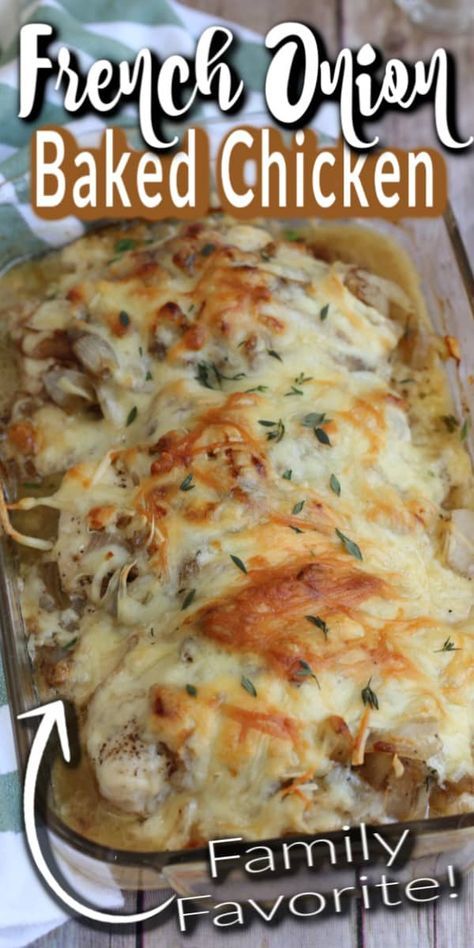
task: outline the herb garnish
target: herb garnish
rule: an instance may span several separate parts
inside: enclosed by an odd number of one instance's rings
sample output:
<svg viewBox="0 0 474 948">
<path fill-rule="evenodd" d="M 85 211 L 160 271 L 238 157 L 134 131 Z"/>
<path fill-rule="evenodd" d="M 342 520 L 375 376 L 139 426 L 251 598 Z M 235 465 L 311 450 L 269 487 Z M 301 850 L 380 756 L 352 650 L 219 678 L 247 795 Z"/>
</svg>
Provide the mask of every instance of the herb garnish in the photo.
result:
<svg viewBox="0 0 474 948">
<path fill-rule="evenodd" d="M 185 492 L 193 489 L 196 485 L 192 483 L 193 476 L 190 472 L 184 479 L 180 485 L 180 490 Z"/>
<path fill-rule="evenodd" d="M 149 381 L 153 379 L 153 375 L 152 375 L 151 371 L 147 371 L 145 378 L 146 381 Z"/>
<path fill-rule="evenodd" d="M 313 380 L 313 377 L 306 377 L 302 371 L 300 375 L 295 378 L 294 381 L 296 385 L 300 385 L 310 381 Z"/>
<path fill-rule="evenodd" d="M 319 427 L 315 427 L 314 432 L 316 437 L 319 442 L 326 445 L 331 446 L 331 442 L 329 437 L 325 431 Z"/>
<path fill-rule="evenodd" d="M 137 406 L 133 406 L 129 413 L 127 417 L 126 424 L 127 427 L 131 425 L 135 420 L 137 416 L 138 412 L 138 410 Z"/>
<path fill-rule="evenodd" d="M 136 240 L 129 238 L 122 238 L 116 242 L 114 250 L 118 254 L 128 251 L 132 249 L 136 246 Z"/>
<path fill-rule="evenodd" d="M 326 413 L 311 412 L 304 417 L 301 423 L 303 427 L 313 428 L 326 422 Z"/>
<path fill-rule="evenodd" d="M 329 311 L 329 303 L 327 303 L 321 308 L 320 313 L 320 319 L 321 321 L 325 321 L 328 315 Z"/>
<path fill-rule="evenodd" d="M 289 481 L 290 481 L 292 477 L 292 470 L 290 469 L 288 469 L 283 473 L 282 478 Z"/>
<path fill-rule="evenodd" d="M 247 375 L 243 372 L 237 373 L 233 376 L 226 376 L 220 371 L 214 363 L 199 362 L 197 366 L 198 373 L 195 377 L 198 382 L 206 388 L 213 390 L 217 388 L 222 388 L 222 380 L 231 381 L 235 381 L 240 380 Z"/>
<path fill-rule="evenodd" d="M 79 640 L 77 636 L 76 636 L 68 642 L 67 643 L 63 645 L 63 649 L 67 651 L 72 650 L 70 649 L 74 648 L 78 641 Z"/>
<path fill-rule="evenodd" d="M 285 393 L 285 397 L 296 395 L 304 395 L 303 391 L 295 387 L 295 385 L 291 385 L 291 390 Z"/>
<path fill-rule="evenodd" d="M 471 421 L 470 417 L 466 417 L 461 428 L 460 433 L 460 437 L 461 441 L 464 441 L 467 437 L 471 422 Z"/>
<path fill-rule="evenodd" d="M 292 529 L 295 533 L 300 534 L 302 534 L 304 531 L 298 527 L 296 526 L 290 525 L 290 529 Z"/>
<path fill-rule="evenodd" d="M 204 387 L 212 390 L 216 388 L 216 385 L 212 381 L 212 366 L 210 366 L 204 362 L 199 362 L 197 366 L 197 373 L 196 380 Z M 216 377 L 217 386 L 220 387 L 219 378 Z"/>
<path fill-rule="evenodd" d="M 278 360 L 278 361 L 283 362 L 283 360 L 279 353 L 272 349 L 267 349 L 267 353 L 272 357 Z"/>
<path fill-rule="evenodd" d="M 328 635 L 329 629 L 325 621 L 318 616 L 306 615 L 305 617 L 307 621 L 313 624 L 323 632 L 325 639 L 327 639 Z"/>
<path fill-rule="evenodd" d="M 250 393 L 259 392 L 263 393 L 268 391 L 268 386 L 262 385 L 258 385 L 258 386 L 245 390 L 245 393 Z"/>
<path fill-rule="evenodd" d="M 263 419 L 258 421 L 259 425 L 273 429 L 267 434 L 267 440 L 274 440 L 278 443 L 281 441 L 285 433 L 285 427 L 281 419 L 276 422 L 268 420 Z"/>
<path fill-rule="evenodd" d="M 126 311 L 122 310 L 121 310 L 119 314 L 119 320 L 120 324 L 124 327 L 128 327 L 130 323 L 130 319 L 129 315 Z"/>
<path fill-rule="evenodd" d="M 333 492 L 339 497 L 341 493 L 341 487 L 340 483 L 338 479 L 334 473 L 332 473 L 330 479 L 330 487 Z"/>
<path fill-rule="evenodd" d="M 459 423 L 455 416 L 451 414 L 452 415 L 442 416 L 442 420 L 444 423 L 447 429 L 450 433 L 454 432 L 459 426 Z"/>
<path fill-rule="evenodd" d="M 206 257 L 212 254 L 213 252 L 216 248 L 215 244 L 211 243 L 207 243 L 201 248 L 200 253 L 202 256 Z"/>
<path fill-rule="evenodd" d="M 301 423 L 303 427 L 313 428 L 314 434 L 320 443 L 331 446 L 331 443 L 328 435 L 320 426 L 324 424 L 328 424 L 330 420 L 326 417 L 326 413 L 311 412 L 304 417 Z"/>
<path fill-rule="evenodd" d="M 296 676 L 304 678 L 308 677 L 312 677 L 316 682 L 320 689 L 320 685 L 317 677 L 310 665 L 304 659 L 299 659 L 299 667 L 295 674 Z"/>
<path fill-rule="evenodd" d="M 243 573 L 247 574 L 247 569 L 245 565 L 241 559 L 237 556 L 230 553 L 230 557 L 234 563 Z"/>
<path fill-rule="evenodd" d="M 189 607 L 193 601 L 196 593 L 196 588 L 192 588 L 186 595 L 184 599 L 181 607 L 181 611 L 183 611 Z"/>
<path fill-rule="evenodd" d="M 341 532 L 337 527 L 335 532 L 343 544 L 346 550 L 349 554 L 353 556 L 357 559 L 362 561 L 363 557 L 360 549 L 358 545 Z"/>
<path fill-rule="evenodd" d="M 257 697 L 257 692 L 255 687 L 252 681 L 246 676 L 242 675 L 240 681 L 242 688 L 248 692 L 252 697 Z"/>
<path fill-rule="evenodd" d="M 461 650 L 460 647 L 456 647 L 454 643 L 449 636 L 445 641 L 440 649 L 436 649 L 435 652 L 445 652 Z"/>
<path fill-rule="evenodd" d="M 186 691 L 188 695 L 192 697 L 196 697 L 198 693 L 197 689 L 194 685 L 188 684 L 186 684 Z"/>
<path fill-rule="evenodd" d="M 297 231 L 293 229 L 288 229 L 283 232 L 284 237 L 287 241 L 294 242 L 303 242 L 304 239 L 301 234 Z"/>
<path fill-rule="evenodd" d="M 361 697 L 364 705 L 367 705 L 371 708 L 377 710 L 379 709 L 379 705 L 378 698 L 375 692 L 371 689 L 370 685 L 372 678 L 370 677 L 368 682 L 366 686 L 361 690 Z"/>
<path fill-rule="evenodd" d="M 303 509 L 305 502 L 304 500 L 297 502 L 294 506 L 292 510 L 292 515 L 298 515 Z"/>
</svg>

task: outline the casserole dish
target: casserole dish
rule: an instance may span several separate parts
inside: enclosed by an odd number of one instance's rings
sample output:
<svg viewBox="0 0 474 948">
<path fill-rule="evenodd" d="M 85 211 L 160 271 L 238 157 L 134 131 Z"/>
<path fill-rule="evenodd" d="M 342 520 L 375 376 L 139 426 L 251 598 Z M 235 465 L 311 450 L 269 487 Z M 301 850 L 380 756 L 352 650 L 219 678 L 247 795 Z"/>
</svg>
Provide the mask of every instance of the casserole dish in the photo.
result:
<svg viewBox="0 0 474 948">
<path fill-rule="evenodd" d="M 468 346 L 470 310 L 465 280 L 469 275 L 458 270 L 454 273 L 443 274 L 443 287 L 436 283 L 423 259 L 423 248 L 428 242 L 423 239 L 423 226 L 420 222 L 415 228 L 384 225 L 380 230 L 380 234 L 395 233 L 397 242 L 405 246 L 424 279 L 424 292 L 435 327 L 440 335 L 459 339 L 462 355 L 459 385 L 455 381 L 453 366 L 450 366 L 457 417 L 467 418 L 470 410 L 469 379 L 473 368 Z M 112 861 L 117 870 L 121 864 L 125 873 L 120 883 L 135 886 L 141 883 L 149 888 L 153 883 L 145 870 L 160 869 L 175 886 L 183 888 L 183 878 L 195 883 L 201 871 L 197 866 L 203 855 L 200 849 L 163 852 L 122 852 L 90 842 L 65 827 L 54 813 L 49 811 L 48 820 L 57 837 L 65 844 L 81 850 L 82 859 Z M 5 582 L 3 593 L 6 608 L 3 613 L 10 618 L 5 624 L 5 645 L 7 672 L 10 680 L 13 710 L 35 704 L 34 688 L 31 679 L 18 688 L 22 675 L 29 667 L 23 637 L 19 634 L 19 612 L 12 579 L 12 566 L 5 551 Z M 360 236 L 347 226 L 338 228 L 333 225 L 323 228 L 311 228 L 311 239 L 315 244 L 332 245 L 337 258 L 351 265 L 370 266 L 370 260 L 367 256 L 370 242 L 361 236 L 368 233 L 367 229 L 359 231 Z M 471 814 L 464 814 L 432 820 L 417 821 L 413 828 L 418 834 L 418 853 L 429 852 L 436 848 L 441 828 L 449 834 L 448 848 L 458 842 L 461 829 L 467 838 L 473 825 Z M 439 221 L 441 229 L 439 239 L 443 256 L 452 244 L 446 225 Z M 385 826 L 386 837 L 400 835 L 400 824 Z M 430 222 L 430 263 L 433 264 L 433 224 Z M 253 697 L 251 681 L 247 678 L 243 688 Z M 344 843 L 341 834 L 332 833 L 336 845 Z M 232 557 L 237 567 L 242 570 L 240 557 Z M 324 424 L 321 417 L 315 424 L 319 432 Z M 436 274 L 440 275 L 441 267 L 437 257 Z M 273 359 L 279 355 L 273 351 L 267 350 Z M 470 440 L 467 423 L 465 429 L 466 440 Z M 326 444 L 321 435 L 316 432 L 318 441 Z M 342 537 L 347 548 L 347 537 Z M 25 741 L 20 738 L 24 750 Z M 450 285 L 446 294 L 448 278 Z M 204 388 L 213 388 L 207 383 Z M 210 250 L 204 257 L 212 255 Z M 452 316 L 448 314 L 452 306 Z"/>
</svg>

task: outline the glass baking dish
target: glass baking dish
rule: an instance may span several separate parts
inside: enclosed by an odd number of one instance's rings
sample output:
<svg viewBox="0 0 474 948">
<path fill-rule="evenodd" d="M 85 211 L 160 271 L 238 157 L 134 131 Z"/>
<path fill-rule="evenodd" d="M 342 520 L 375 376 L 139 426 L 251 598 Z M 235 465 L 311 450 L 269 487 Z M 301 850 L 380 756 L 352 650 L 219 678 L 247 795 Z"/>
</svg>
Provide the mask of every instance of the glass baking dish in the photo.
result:
<svg viewBox="0 0 474 948">
<path fill-rule="evenodd" d="M 474 278 L 450 206 L 443 217 L 435 220 L 404 220 L 394 223 L 376 220 L 318 223 L 318 241 L 325 229 L 347 223 L 376 231 L 394 241 L 406 251 L 420 277 L 421 289 L 432 324 L 438 334 L 455 336 L 459 341 L 462 359 L 457 369 L 451 359 L 446 365 L 455 408 L 459 417 L 472 417 L 474 410 Z M 41 809 L 54 850 L 69 864 L 99 883 L 110 883 L 110 876 L 123 889 L 155 889 L 172 887 L 183 895 L 216 893 L 218 899 L 244 899 L 255 893 L 255 878 L 238 871 L 230 873 L 223 884 L 216 885 L 210 880 L 206 849 L 142 853 L 114 849 L 93 842 L 69 828 L 56 814 L 49 801 Z M 0 631 L 4 665 L 20 771 L 24 773 L 32 732 L 18 722 L 17 715 L 41 703 L 35 688 L 19 603 L 16 574 L 15 552 L 6 538 L 0 538 Z M 407 827 L 414 842 L 410 862 L 400 869 L 397 878 L 436 874 L 438 879 L 447 865 L 453 864 L 462 871 L 474 863 L 474 813 L 379 826 L 385 839 L 397 841 Z M 363 863 L 356 826 L 353 831 L 354 865 L 341 870 L 325 865 L 316 876 L 302 862 L 300 872 L 274 880 L 258 880 L 258 898 L 270 898 L 276 891 L 288 895 L 303 891 L 305 876 L 322 891 L 334 885 L 352 885 L 359 867 L 368 877 L 374 868 Z M 0 236 L 0 265 L 4 271 L 28 255 L 29 248 L 10 240 L 7 233 Z M 9 200 L 13 187 L 20 201 L 26 201 L 28 192 L 28 174 L 22 174 L 0 185 L 0 202 Z M 54 224 L 54 246 L 61 246 L 79 234 L 70 220 Z M 214 146 L 231 125 L 220 120 L 204 124 Z M 334 831 L 323 835 L 334 843 L 338 855 L 344 852 L 344 831 Z M 351 262 L 359 262 L 357 247 L 351 240 L 340 254 Z M 267 116 L 256 114 L 246 118 L 246 124 L 268 124 Z M 466 441 L 474 465 L 474 439 L 470 425 Z M 282 840 L 259 840 L 277 853 Z M 245 849 L 247 843 L 233 845 L 233 852 Z M 86 146 L 92 144 L 89 134 L 80 140 Z M 310 841 L 315 838 L 298 836 L 299 840 Z"/>
</svg>

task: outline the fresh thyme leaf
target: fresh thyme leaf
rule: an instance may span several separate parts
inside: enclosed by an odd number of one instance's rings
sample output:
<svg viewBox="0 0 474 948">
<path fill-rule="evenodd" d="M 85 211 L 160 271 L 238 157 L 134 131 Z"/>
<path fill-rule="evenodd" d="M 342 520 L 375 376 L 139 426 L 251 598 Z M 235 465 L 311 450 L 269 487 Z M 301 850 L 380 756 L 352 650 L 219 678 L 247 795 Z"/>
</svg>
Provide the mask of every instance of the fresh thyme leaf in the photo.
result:
<svg viewBox="0 0 474 948">
<path fill-rule="evenodd" d="M 261 419 L 263 420 L 258 420 L 258 422 L 261 426 L 268 427 L 272 427 L 277 426 L 277 422 L 269 420 Z"/>
<path fill-rule="evenodd" d="M 283 360 L 279 353 L 272 349 L 267 349 L 267 353 L 273 358 L 277 359 L 278 361 L 283 362 Z"/>
<path fill-rule="evenodd" d="M 292 470 L 290 469 L 288 469 L 283 473 L 282 478 L 289 481 L 290 481 L 292 477 Z"/>
<path fill-rule="evenodd" d="M 309 663 L 302 659 L 299 659 L 299 667 L 295 674 L 296 676 L 304 678 L 309 677 L 313 678 L 316 682 L 320 689 L 320 685 L 317 677 Z"/>
<path fill-rule="evenodd" d="M 119 320 L 120 324 L 124 327 L 128 327 L 130 323 L 130 319 L 129 315 L 126 311 L 122 310 L 121 310 L 119 314 Z"/>
<path fill-rule="evenodd" d="M 211 243 L 207 243 L 201 248 L 200 253 L 200 254 L 205 257 L 209 256 L 213 253 L 216 248 L 215 244 Z"/>
<path fill-rule="evenodd" d="M 246 373 L 242 372 L 237 373 L 233 376 L 227 376 L 222 373 L 214 363 L 199 362 L 197 366 L 197 374 L 195 377 L 198 382 L 206 388 L 213 390 L 217 388 L 222 388 L 222 380 L 231 381 L 235 381 L 240 380 L 246 376 Z"/>
<path fill-rule="evenodd" d="M 459 427 L 459 423 L 455 416 L 451 414 L 452 415 L 442 416 L 442 420 L 447 428 L 448 432 L 452 433 Z"/>
<path fill-rule="evenodd" d="M 358 545 L 353 541 L 346 536 L 337 528 L 336 528 L 335 532 L 343 544 L 346 550 L 349 554 L 353 556 L 357 559 L 362 561 L 363 557 L 360 549 Z"/>
<path fill-rule="evenodd" d="M 305 503 L 304 499 L 303 501 L 300 501 L 295 504 L 292 510 L 292 515 L 298 515 L 303 509 Z"/>
<path fill-rule="evenodd" d="M 285 427 L 281 419 L 279 419 L 276 425 L 267 435 L 267 440 L 275 440 L 276 444 L 280 442 L 284 436 L 285 432 Z"/>
<path fill-rule="evenodd" d="M 340 483 L 338 479 L 334 473 L 332 473 L 330 479 L 330 487 L 333 492 L 339 497 L 341 493 L 341 487 Z"/>
<path fill-rule="evenodd" d="M 449 636 L 445 641 L 440 649 L 436 649 L 435 652 L 445 652 L 461 650 L 460 647 L 456 647 L 454 643 Z"/>
<path fill-rule="evenodd" d="M 127 418 L 126 423 L 127 427 L 131 425 L 135 420 L 137 416 L 138 412 L 138 410 L 137 406 L 134 406 L 130 411 Z"/>
<path fill-rule="evenodd" d="M 471 422 L 470 417 L 466 417 L 461 428 L 460 433 L 460 437 L 461 441 L 462 441 L 466 440 L 470 426 Z"/>
<path fill-rule="evenodd" d="M 246 393 L 260 392 L 263 393 L 268 391 L 268 386 L 262 385 L 255 386 L 257 387 L 246 389 L 245 392 Z"/>
<path fill-rule="evenodd" d="M 241 559 L 237 556 L 230 553 L 230 557 L 234 563 L 243 573 L 247 574 L 247 569 L 245 565 Z"/>
<path fill-rule="evenodd" d="M 313 430 L 318 441 L 322 444 L 326 445 L 331 446 L 331 442 L 329 437 L 325 431 L 321 427 L 317 427 Z"/>
<path fill-rule="evenodd" d="M 325 639 L 327 639 L 329 630 L 327 625 L 325 621 L 318 616 L 306 615 L 305 617 L 307 621 L 313 624 L 323 632 Z"/>
<path fill-rule="evenodd" d="M 136 246 L 136 240 L 129 238 L 122 238 L 116 242 L 114 249 L 115 253 L 120 254 L 124 252 L 128 251 L 132 249 Z"/>
<path fill-rule="evenodd" d="M 301 395 L 305 394 L 299 389 L 292 385 L 290 391 L 285 393 L 285 397 L 296 395 Z"/>
<path fill-rule="evenodd" d="M 193 697 L 197 697 L 198 692 L 196 687 L 194 685 L 190 684 L 186 684 L 186 691 L 189 696 Z"/>
<path fill-rule="evenodd" d="M 303 427 L 313 428 L 324 423 L 326 419 L 326 414 L 324 413 L 311 412 L 304 417 L 301 423 Z"/>
<path fill-rule="evenodd" d="M 292 242 L 296 242 L 298 241 L 303 243 L 304 239 L 300 232 L 293 229 L 286 229 L 283 233 L 284 238 L 288 241 Z"/>
<path fill-rule="evenodd" d="M 329 311 L 329 303 L 323 306 L 320 311 L 320 319 L 321 321 L 325 321 L 328 315 Z"/>
<path fill-rule="evenodd" d="M 304 531 L 298 527 L 296 526 L 290 525 L 290 529 L 294 531 L 294 532 L 298 534 L 302 534 Z"/>
<path fill-rule="evenodd" d="M 255 687 L 252 681 L 246 676 L 242 675 L 241 678 L 241 686 L 253 697 L 257 697 L 257 692 Z"/>
<path fill-rule="evenodd" d="M 183 611 L 189 607 L 193 601 L 196 593 L 196 589 L 192 588 L 186 595 L 184 599 L 181 607 L 181 611 Z"/>
<path fill-rule="evenodd" d="M 149 381 L 153 379 L 153 375 L 152 375 L 151 371 L 147 371 L 145 378 L 146 381 Z"/>
<path fill-rule="evenodd" d="M 296 385 L 300 385 L 305 383 L 311 381 L 313 377 L 305 377 L 304 372 L 301 372 L 300 375 L 295 378 L 294 381 Z"/>
<path fill-rule="evenodd" d="M 184 479 L 180 485 L 180 491 L 188 491 L 192 490 L 196 486 L 192 482 L 193 476 L 190 472 Z"/>
<path fill-rule="evenodd" d="M 246 372 L 241 372 L 237 373 L 233 376 L 229 376 L 225 375 L 216 367 L 214 363 L 212 363 L 212 366 L 216 375 L 220 380 L 235 381 L 240 380 L 246 376 Z"/>
<path fill-rule="evenodd" d="M 378 698 L 376 694 L 372 689 L 370 685 L 372 679 L 370 677 L 367 684 L 361 691 L 361 697 L 364 705 L 367 705 L 373 709 L 378 710 L 379 708 L 379 703 Z"/>
<path fill-rule="evenodd" d="M 143 355 L 143 350 L 142 346 L 139 346 L 139 356 L 142 357 Z"/>
<path fill-rule="evenodd" d="M 73 638 L 68 642 L 63 645 L 63 649 L 67 651 L 71 650 L 76 645 L 78 641 L 78 637 L 77 636 Z"/>
<path fill-rule="evenodd" d="M 214 366 L 205 362 L 199 362 L 197 366 L 197 374 L 195 377 L 198 382 L 204 387 L 208 389 L 214 390 L 221 387 L 219 374 L 216 374 Z"/>
</svg>

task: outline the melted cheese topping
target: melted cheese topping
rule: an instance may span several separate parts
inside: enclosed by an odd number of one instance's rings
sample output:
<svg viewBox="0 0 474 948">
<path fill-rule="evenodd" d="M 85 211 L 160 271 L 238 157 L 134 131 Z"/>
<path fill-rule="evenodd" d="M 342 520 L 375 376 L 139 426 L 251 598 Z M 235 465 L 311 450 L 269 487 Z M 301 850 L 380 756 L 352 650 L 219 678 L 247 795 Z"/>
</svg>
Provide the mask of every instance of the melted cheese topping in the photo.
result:
<svg viewBox="0 0 474 948">
<path fill-rule="evenodd" d="M 337 827 L 343 822 L 378 821 L 469 809 L 473 802 L 473 736 L 472 505 L 470 466 L 448 398 L 437 346 L 407 293 L 385 280 L 319 254 L 311 243 L 214 215 L 197 225 L 137 225 L 96 233 L 5 278 L 11 337 L 19 353 L 17 391 L 9 409 L 3 449 L 4 469 L 25 486 L 4 527 L 21 543 L 34 549 L 23 558 L 22 601 L 32 654 L 44 694 L 69 697 L 79 710 L 84 759 L 73 791 L 64 774 L 57 777 L 62 814 L 80 831 L 101 841 L 142 849 L 187 847 L 225 834 L 258 838 Z"/>
</svg>

